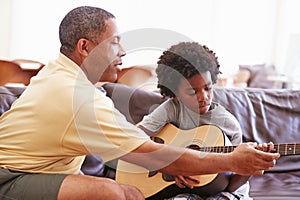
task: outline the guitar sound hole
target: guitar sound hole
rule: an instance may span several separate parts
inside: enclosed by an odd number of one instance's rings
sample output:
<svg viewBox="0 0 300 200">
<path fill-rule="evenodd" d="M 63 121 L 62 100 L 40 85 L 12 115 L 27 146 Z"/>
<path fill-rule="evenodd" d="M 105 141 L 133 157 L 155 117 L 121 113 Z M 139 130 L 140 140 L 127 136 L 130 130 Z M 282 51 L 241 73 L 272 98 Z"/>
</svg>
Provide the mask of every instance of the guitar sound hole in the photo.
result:
<svg viewBox="0 0 300 200">
<path fill-rule="evenodd" d="M 173 175 L 163 174 L 162 175 L 163 180 L 167 182 L 174 181 L 175 181 L 175 179 Z"/>
<path fill-rule="evenodd" d="M 165 143 L 164 140 L 158 137 L 154 137 L 153 140 L 155 142 L 160 144 L 164 144 Z"/>
<path fill-rule="evenodd" d="M 150 171 L 148 175 L 148 177 L 150 177 L 154 176 L 159 172 L 155 171 Z"/>
<path fill-rule="evenodd" d="M 186 147 L 194 150 L 200 151 L 201 147 L 200 149 L 200 146 L 193 144 L 190 145 Z"/>
</svg>

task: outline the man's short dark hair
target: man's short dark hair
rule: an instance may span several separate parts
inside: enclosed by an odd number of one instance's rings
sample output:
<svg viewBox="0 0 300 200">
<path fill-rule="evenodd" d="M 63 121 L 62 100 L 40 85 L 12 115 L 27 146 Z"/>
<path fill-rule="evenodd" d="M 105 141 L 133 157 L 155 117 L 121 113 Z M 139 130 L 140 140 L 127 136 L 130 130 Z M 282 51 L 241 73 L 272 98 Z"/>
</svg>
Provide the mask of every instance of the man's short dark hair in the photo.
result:
<svg viewBox="0 0 300 200">
<path fill-rule="evenodd" d="M 70 55 L 74 50 L 76 46 L 79 39 L 84 38 L 92 41 L 97 44 L 97 39 L 101 34 L 105 32 L 106 28 L 106 21 L 111 18 L 115 18 L 114 15 L 105 10 L 101 8 L 88 6 L 82 6 L 76 8 L 72 10 L 68 13 L 66 15 L 63 19 L 60 25 L 59 30 L 59 36 L 61 44 L 60 52 L 66 55 Z"/>
</svg>

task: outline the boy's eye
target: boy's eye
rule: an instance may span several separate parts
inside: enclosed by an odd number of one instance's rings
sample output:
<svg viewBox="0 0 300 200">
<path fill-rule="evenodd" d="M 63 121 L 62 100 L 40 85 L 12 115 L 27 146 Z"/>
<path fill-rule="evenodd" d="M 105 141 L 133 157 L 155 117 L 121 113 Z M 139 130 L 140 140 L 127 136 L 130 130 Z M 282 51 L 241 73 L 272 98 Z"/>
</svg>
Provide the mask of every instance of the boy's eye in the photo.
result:
<svg viewBox="0 0 300 200">
<path fill-rule="evenodd" d="M 196 95 L 197 91 L 193 90 L 194 91 L 190 91 L 188 94 L 189 96 L 193 96 Z"/>
</svg>

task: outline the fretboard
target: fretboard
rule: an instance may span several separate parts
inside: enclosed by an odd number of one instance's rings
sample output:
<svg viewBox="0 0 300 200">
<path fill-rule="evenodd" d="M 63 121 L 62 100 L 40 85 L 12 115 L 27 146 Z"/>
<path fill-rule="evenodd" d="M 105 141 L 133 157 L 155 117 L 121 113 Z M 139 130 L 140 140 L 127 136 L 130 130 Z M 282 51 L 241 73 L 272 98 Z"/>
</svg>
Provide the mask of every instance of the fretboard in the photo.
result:
<svg viewBox="0 0 300 200">
<path fill-rule="evenodd" d="M 285 144 L 274 144 L 274 152 L 276 152 L 280 153 L 281 156 L 296 155 L 300 155 L 300 144 L 296 143 L 289 143 Z M 200 147 L 200 151 L 206 152 L 225 153 L 229 153 L 233 151 L 236 147 L 237 146 L 209 146 L 207 147 Z"/>
<path fill-rule="evenodd" d="M 233 151 L 236 146 L 208 146 L 206 147 L 200 147 L 200 149 L 198 150 L 205 152 L 223 153 L 229 153 Z"/>
<path fill-rule="evenodd" d="M 280 154 L 280 155 L 284 156 L 293 155 L 299 155 L 300 153 L 300 144 L 295 143 L 292 143 L 288 144 L 274 144 L 275 152 L 279 152 Z"/>
</svg>

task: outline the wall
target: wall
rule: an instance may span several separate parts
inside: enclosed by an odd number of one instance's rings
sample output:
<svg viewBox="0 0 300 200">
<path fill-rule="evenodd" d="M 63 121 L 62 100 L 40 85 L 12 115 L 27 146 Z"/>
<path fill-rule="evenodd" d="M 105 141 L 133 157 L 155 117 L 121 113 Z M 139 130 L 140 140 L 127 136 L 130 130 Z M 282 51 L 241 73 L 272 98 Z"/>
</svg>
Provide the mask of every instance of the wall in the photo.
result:
<svg viewBox="0 0 300 200">
<path fill-rule="evenodd" d="M 170 38 L 157 34 L 155 39 L 149 30 L 173 32 L 174 37 L 171 41 L 175 43 L 180 39 L 184 38 L 205 44 L 217 53 L 224 72 L 229 74 L 235 72 L 239 64 L 250 64 L 265 63 L 274 64 L 279 69 L 283 71 L 287 52 L 289 35 L 297 31 L 294 24 L 298 24 L 295 20 L 300 18 L 297 10 L 299 4 L 297 0 L 194 0 L 154 0 L 150 1 L 130 0 L 126 1 L 118 0 L 66 0 L 62 1 L 56 0 L 47 1 L 33 0 L 0 0 L 0 10 L 5 10 L 2 5 L 11 6 L 11 13 L 6 14 L 7 18 L 0 21 L 0 25 L 4 24 L 10 33 L 1 33 L 0 42 L 4 42 L 6 47 L 0 51 L 0 56 L 10 59 L 23 58 L 38 60 L 45 63 L 57 56 L 59 47 L 58 34 L 58 26 L 64 15 L 71 9 L 80 5 L 91 5 L 101 7 L 110 11 L 117 17 L 123 35 L 135 34 L 142 30 L 144 34 L 135 37 L 147 40 L 152 37 L 155 45 L 141 46 L 136 46 L 135 49 L 130 48 L 124 59 L 123 66 L 129 66 L 135 64 L 154 64 L 160 54 L 166 47 L 164 42 Z M 127 45 L 125 36 L 121 42 Z"/>
<path fill-rule="evenodd" d="M 0 32 L 0 42 L 1 46 L 0 51 L 0 59 L 5 59 L 10 57 L 10 53 L 11 29 L 12 20 L 11 19 L 11 15 L 12 1 L 10 0 L 0 0 L 0 23 L 1 27 Z"/>
</svg>

